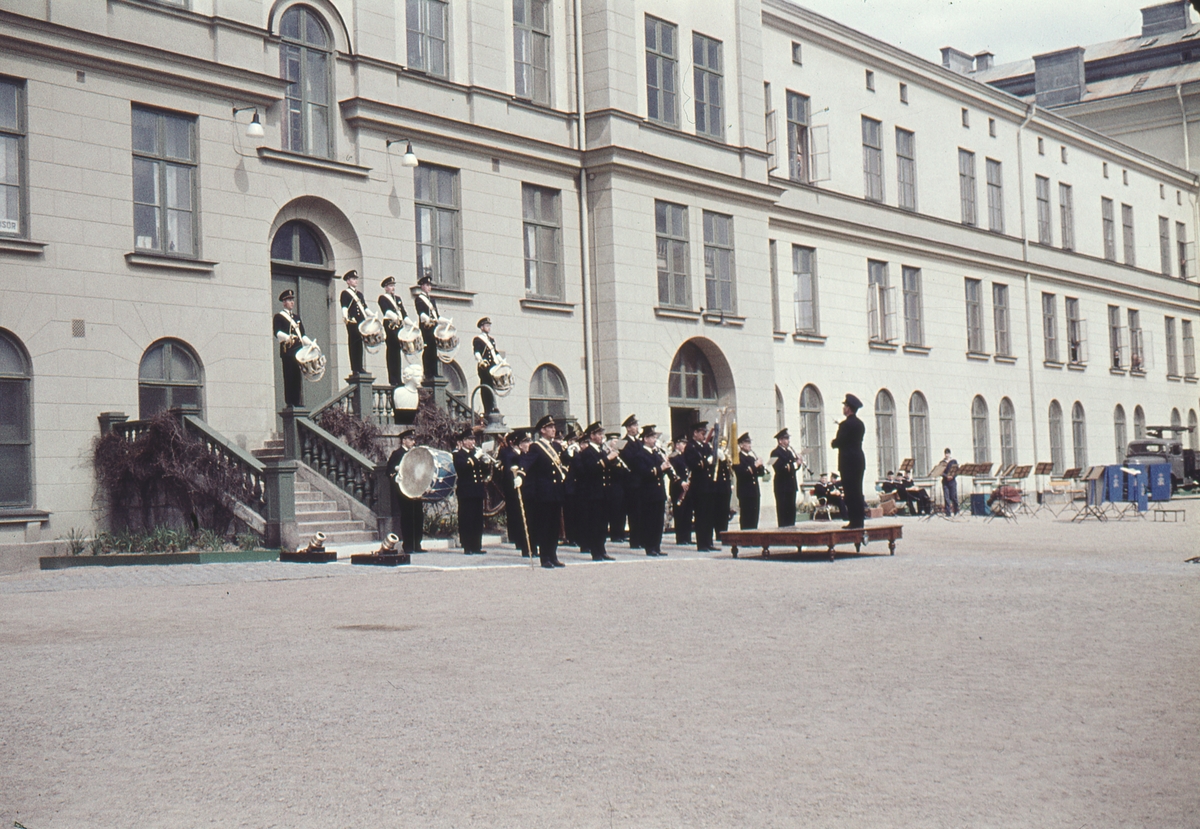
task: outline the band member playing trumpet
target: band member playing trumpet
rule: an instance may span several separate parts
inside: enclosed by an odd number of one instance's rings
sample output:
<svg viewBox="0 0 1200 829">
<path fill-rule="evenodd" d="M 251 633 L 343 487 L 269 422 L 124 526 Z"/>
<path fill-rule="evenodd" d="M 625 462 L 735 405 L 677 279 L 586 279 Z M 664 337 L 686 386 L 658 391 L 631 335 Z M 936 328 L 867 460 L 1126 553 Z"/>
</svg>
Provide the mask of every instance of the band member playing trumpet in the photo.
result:
<svg viewBox="0 0 1200 829">
<path fill-rule="evenodd" d="M 625 433 L 618 442 L 617 447 L 626 469 L 617 473 L 617 490 L 614 494 L 621 499 L 614 510 L 610 510 L 612 541 L 628 540 L 630 550 L 642 548 L 641 529 L 641 516 L 640 481 L 637 475 L 625 471 L 634 469 L 632 458 L 643 450 L 638 420 L 635 414 L 631 414 L 622 423 Z M 625 526 L 626 518 L 628 522 L 628 534 L 626 537 Z"/>
<path fill-rule="evenodd" d="M 692 426 L 691 433 L 692 437 L 684 454 L 687 465 L 690 484 L 688 495 L 692 502 L 697 552 L 716 552 L 713 543 L 714 519 L 713 498 L 715 483 L 717 458 L 710 441 L 711 435 L 708 430 L 707 421 L 700 421 Z"/>
<path fill-rule="evenodd" d="M 406 497 L 397 485 L 393 503 L 395 516 L 398 520 L 402 542 L 402 551 L 406 553 L 424 552 L 421 548 L 421 541 L 423 533 L 423 501 Z M 394 480 L 402 460 L 406 453 L 414 447 L 416 442 L 415 431 L 410 428 L 399 433 L 400 447 L 391 454 L 387 462 L 387 472 L 389 479 Z"/>
<path fill-rule="evenodd" d="M 652 423 L 642 429 L 637 450 L 631 455 L 633 475 L 638 481 L 638 490 L 641 500 L 639 512 L 639 536 L 648 557 L 666 556 L 661 550 L 664 511 L 667 497 L 666 482 L 678 474 L 673 466 L 657 447 L 658 432 Z"/>
<path fill-rule="evenodd" d="M 365 296 L 358 290 L 359 276 L 357 270 L 348 270 L 342 278 L 347 287 L 340 293 L 340 306 L 347 333 L 349 356 L 352 374 L 363 374 L 363 342 L 358 325 L 366 319 L 368 314 Z"/>
<path fill-rule="evenodd" d="M 767 475 L 767 469 L 762 459 L 756 456 L 752 450 L 752 441 L 749 433 L 744 433 L 738 439 L 739 458 L 733 469 L 736 479 L 736 491 L 739 508 L 740 529 L 757 529 L 760 511 L 761 497 L 759 485 L 761 478 Z"/>
<path fill-rule="evenodd" d="M 425 386 L 434 386 L 434 380 L 439 374 L 437 350 L 434 331 L 440 317 L 436 302 L 432 295 L 433 279 L 427 274 L 421 276 L 418 281 L 419 293 L 415 295 L 414 302 L 424 345 L 422 360 Z"/>
<path fill-rule="evenodd" d="M 402 373 L 402 351 L 398 335 L 407 314 L 402 301 L 396 294 L 396 281 L 394 276 L 389 276 L 380 283 L 385 292 L 378 297 L 378 306 L 383 314 L 386 337 L 386 360 L 388 376 L 388 384 L 395 387 L 403 384 Z"/>
<path fill-rule="evenodd" d="M 456 491 L 459 509 L 459 529 L 460 543 L 466 556 L 484 554 L 482 547 L 483 517 L 483 504 L 486 485 L 492 476 L 494 461 L 476 447 L 476 435 L 470 428 L 461 433 L 459 447 L 453 454 L 453 461 L 457 477 Z"/>
<path fill-rule="evenodd" d="M 284 309 L 275 314 L 273 320 L 273 329 L 279 347 L 283 373 L 285 406 L 294 408 L 302 407 L 302 373 L 296 358 L 297 353 L 305 343 L 303 323 L 295 311 L 296 299 L 295 292 L 289 289 L 278 295 Z"/>
<path fill-rule="evenodd" d="M 775 435 L 777 447 L 771 451 L 772 464 L 775 475 L 773 487 L 777 514 L 777 523 L 779 527 L 791 526 L 795 525 L 798 488 L 797 473 L 800 467 L 800 460 L 795 451 L 790 448 L 790 434 L 786 428 Z"/>
<path fill-rule="evenodd" d="M 477 364 L 477 372 L 481 388 L 480 392 L 482 405 L 487 413 L 499 412 L 496 402 L 496 396 L 493 384 L 491 369 L 497 365 L 500 359 L 495 340 L 491 336 L 492 321 L 486 316 L 479 319 L 477 323 L 480 333 L 473 339 L 473 347 L 474 357 Z"/>
<path fill-rule="evenodd" d="M 606 509 L 612 496 L 612 470 L 621 462 L 616 448 L 604 443 L 604 431 L 602 423 L 596 422 L 585 428 L 585 442 L 571 462 L 571 475 L 583 525 L 580 540 L 581 546 L 590 553 L 594 561 L 612 561 L 605 548 L 607 530 Z"/>
</svg>

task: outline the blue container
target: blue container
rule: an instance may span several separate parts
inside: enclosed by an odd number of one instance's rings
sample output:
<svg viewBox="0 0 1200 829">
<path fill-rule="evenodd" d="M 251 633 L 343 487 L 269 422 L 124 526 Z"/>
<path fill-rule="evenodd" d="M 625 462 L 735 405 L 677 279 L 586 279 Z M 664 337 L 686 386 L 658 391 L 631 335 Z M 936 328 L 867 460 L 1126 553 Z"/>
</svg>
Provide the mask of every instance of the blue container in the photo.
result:
<svg viewBox="0 0 1200 829">
<path fill-rule="evenodd" d="M 971 514 L 975 516 L 987 516 L 992 514 L 988 504 L 988 495 L 983 493 L 975 493 L 971 495 Z"/>
<path fill-rule="evenodd" d="M 1169 501 L 1171 497 L 1171 466 L 1168 462 L 1158 464 L 1152 464 L 1147 467 L 1149 475 L 1149 500 L 1157 502 Z"/>
<path fill-rule="evenodd" d="M 1104 479 L 1106 494 L 1101 496 L 1100 500 L 1106 500 L 1111 502 L 1115 502 L 1121 500 L 1125 497 L 1125 475 L 1120 465 L 1110 465 L 1105 468 L 1105 474 Z"/>
<path fill-rule="evenodd" d="M 1148 508 L 1148 482 L 1149 478 L 1147 466 L 1138 466 L 1129 467 L 1141 473 L 1136 475 L 1130 474 L 1126 476 L 1127 500 L 1132 503 L 1136 503 L 1139 512 L 1145 512 Z"/>
</svg>

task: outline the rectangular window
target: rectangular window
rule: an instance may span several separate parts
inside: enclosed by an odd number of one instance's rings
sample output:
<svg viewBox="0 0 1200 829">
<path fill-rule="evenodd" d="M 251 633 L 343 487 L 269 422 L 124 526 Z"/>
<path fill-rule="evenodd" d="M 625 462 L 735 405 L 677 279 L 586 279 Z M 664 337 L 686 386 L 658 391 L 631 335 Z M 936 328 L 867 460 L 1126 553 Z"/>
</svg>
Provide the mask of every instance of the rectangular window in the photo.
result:
<svg viewBox="0 0 1200 829">
<path fill-rule="evenodd" d="M 560 262 L 561 245 L 560 241 L 561 221 L 560 191 L 523 184 L 522 193 L 524 228 L 525 289 L 528 296 L 561 300 L 565 297 Z"/>
<path fill-rule="evenodd" d="M 705 278 L 706 286 L 706 309 L 731 313 L 736 312 L 734 281 L 733 217 L 704 210 L 703 214 Z"/>
<path fill-rule="evenodd" d="M 905 329 L 905 345 L 924 347 L 922 283 L 922 273 L 920 269 L 904 266 L 902 270 L 903 305 Z"/>
<path fill-rule="evenodd" d="M 768 172 L 772 172 L 777 168 L 776 151 L 776 131 L 775 112 L 772 105 L 770 82 L 764 82 L 764 98 L 765 130 Z"/>
<path fill-rule="evenodd" d="M 689 256 L 688 210 L 685 206 L 659 201 L 655 201 L 656 248 L 659 304 L 664 307 L 691 308 Z"/>
<path fill-rule="evenodd" d="M 909 104 L 908 95 L 908 87 L 906 83 L 901 82 L 899 85 L 899 101 L 904 104 Z"/>
<path fill-rule="evenodd" d="M 865 198 L 879 202 L 883 201 L 883 176 L 882 153 L 881 122 L 864 116 L 861 120 L 862 124 L 863 161 L 865 188 Z"/>
<path fill-rule="evenodd" d="M 723 85 L 722 42 L 697 33 L 693 33 L 693 71 L 695 106 L 695 120 L 697 134 L 719 139 L 724 137 L 724 121 L 722 99 Z"/>
<path fill-rule="evenodd" d="M 794 299 L 795 332 L 815 334 L 819 333 L 819 324 L 817 298 L 816 265 L 816 251 L 811 248 L 793 245 Z"/>
<path fill-rule="evenodd" d="M 1072 365 L 1081 366 L 1087 363 L 1086 332 L 1086 323 L 1081 317 L 1079 299 L 1068 297 L 1065 300 L 1065 309 L 1067 329 L 1068 362 Z"/>
<path fill-rule="evenodd" d="M 1002 167 L 1001 162 L 986 158 L 987 187 L 989 218 L 989 229 L 994 232 L 1003 233 L 1004 229 L 1004 221 L 1002 183 Z"/>
<path fill-rule="evenodd" d="M 786 96 L 789 162 L 789 176 L 792 180 L 806 183 L 810 181 L 809 158 L 809 97 L 788 91 Z"/>
<path fill-rule="evenodd" d="M 888 272 L 888 263 L 868 259 L 869 300 L 868 307 L 868 325 L 870 342 L 889 343 L 894 340 L 893 326 L 894 310 L 892 306 Z"/>
<path fill-rule="evenodd" d="M 1167 217 L 1159 216 L 1160 253 L 1160 257 L 1162 273 L 1169 276 L 1172 274 L 1172 257 L 1170 227 L 1170 223 Z"/>
<path fill-rule="evenodd" d="M 1143 332 L 1140 323 L 1140 312 L 1135 309 L 1129 309 L 1127 313 L 1129 340 L 1129 363 L 1130 371 L 1134 373 L 1145 373 L 1145 351 L 1143 347 Z"/>
<path fill-rule="evenodd" d="M 674 127 L 678 126 L 677 99 L 677 27 L 673 24 L 646 15 L 645 22 L 647 96 L 647 117 L 652 121 Z"/>
<path fill-rule="evenodd" d="M 1177 348 L 1175 318 L 1167 316 L 1164 318 L 1165 326 L 1166 356 L 1167 362 L 1167 375 L 1170 377 L 1179 377 L 1178 353 Z"/>
<path fill-rule="evenodd" d="M 993 138 L 997 136 L 997 131 L 996 122 L 994 118 L 989 118 L 988 120 L 989 136 Z"/>
<path fill-rule="evenodd" d="M 1035 176 L 1037 210 L 1038 240 L 1041 245 L 1053 245 L 1052 232 L 1049 179 L 1042 176 Z"/>
<path fill-rule="evenodd" d="M 550 105 L 549 67 L 550 63 L 550 16 L 549 0 L 513 0 L 513 24 L 515 79 L 515 97 L 543 105 Z"/>
<path fill-rule="evenodd" d="M 1102 197 L 1102 225 L 1105 259 L 1109 261 L 1116 261 L 1115 232 L 1115 224 L 1113 203 L 1111 199 Z"/>
<path fill-rule="evenodd" d="M 1042 293 L 1043 334 L 1044 338 L 1044 360 L 1049 363 L 1060 363 L 1059 357 L 1057 331 L 1057 313 L 1056 294 Z"/>
<path fill-rule="evenodd" d="M 793 41 L 791 45 L 792 62 L 796 65 L 803 65 L 802 54 L 802 43 Z"/>
<path fill-rule="evenodd" d="M 416 229 L 416 261 L 418 278 L 428 275 L 436 285 L 457 288 L 462 286 L 459 251 L 460 243 L 460 226 L 458 172 L 451 169 L 422 165 L 414 170 L 414 206 Z"/>
<path fill-rule="evenodd" d="M 772 238 L 769 242 L 769 265 L 771 289 L 772 331 L 779 334 L 781 330 L 781 315 L 779 303 L 779 288 L 777 254 L 777 241 Z"/>
<path fill-rule="evenodd" d="M 1071 186 L 1060 182 L 1059 187 L 1060 219 L 1062 243 L 1062 249 L 1070 251 L 1074 251 L 1073 212 L 1073 192 Z"/>
<path fill-rule="evenodd" d="M 1122 204 L 1123 241 L 1124 253 L 1124 264 L 1131 266 L 1136 266 L 1136 251 L 1134 237 L 1133 208 L 1129 205 Z"/>
<path fill-rule="evenodd" d="M 1179 267 L 1179 278 L 1184 279 L 1188 278 L 1189 274 L 1188 264 L 1189 254 L 1189 250 L 1186 235 L 1186 225 L 1181 222 L 1176 222 L 1176 248 Z"/>
<path fill-rule="evenodd" d="M 1195 345 L 1193 331 L 1192 321 L 1188 320 L 1181 320 L 1181 327 L 1184 364 L 1184 375 L 1189 378 L 1195 378 L 1197 374 Z"/>
<path fill-rule="evenodd" d="M 976 201 L 975 154 L 960 148 L 958 152 L 961 213 L 961 222 L 972 227 L 977 224 Z"/>
<path fill-rule="evenodd" d="M 985 353 L 985 347 L 982 318 L 981 280 L 966 277 L 965 282 L 966 316 L 967 328 L 967 350 L 971 353 Z"/>
<path fill-rule="evenodd" d="M 1119 307 L 1110 305 L 1108 309 L 1108 322 L 1111 358 L 1110 367 L 1116 370 L 1123 370 L 1126 362 L 1124 352 L 1121 320 Z"/>
<path fill-rule="evenodd" d="M 133 191 L 135 250 L 194 257 L 196 253 L 196 147 L 194 118 L 134 107 L 132 111 Z"/>
<path fill-rule="evenodd" d="M 24 84 L 16 81 L 0 79 L 0 235 L 27 236 L 24 219 L 25 188 L 24 183 L 26 126 L 25 119 Z"/>
<path fill-rule="evenodd" d="M 995 353 L 1000 356 L 1012 356 L 1010 334 L 1008 294 L 1008 285 L 993 283 L 993 311 L 995 335 Z"/>
<path fill-rule="evenodd" d="M 874 71 L 867 69 L 869 70 L 865 70 L 865 87 L 867 91 L 875 92 L 875 86 Z"/>
<path fill-rule="evenodd" d="M 913 211 L 917 210 L 915 163 L 915 137 L 913 132 L 897 127 L 896 132 L 897 175 L 898 181 L 898 206 L 903 209 Z"/>
<path fill-rule="evenodd" d="M 406 17 L 408 62 L 410 68 L 441 77 L 447 77 L 447 56 L 448 0 L 407 0 L 407 12 Z"/>
</svg>

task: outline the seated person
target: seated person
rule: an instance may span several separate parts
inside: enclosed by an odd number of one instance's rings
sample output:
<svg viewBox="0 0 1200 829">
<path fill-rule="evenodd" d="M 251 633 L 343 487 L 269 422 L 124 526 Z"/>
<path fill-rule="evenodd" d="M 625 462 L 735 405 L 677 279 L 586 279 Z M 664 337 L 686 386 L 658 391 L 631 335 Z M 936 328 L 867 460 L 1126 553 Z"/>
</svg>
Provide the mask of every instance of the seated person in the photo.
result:
<svg viewBox="0 0 1200 829">
<path fill-rule="evenodd" d="M 830 482 L 828 474 L 822 473 L 818 483 L 814 485 L 813 492 L 819 504 L 826 504 L 837 509 L 840 517 L 845 517 L 845 505 L 840 489 Z"/>
<path fill-rule="evenodd" d="M 910 513 L 928 515 L 932 514 L 932 501 L 927 491 L 923 488 L 915 485 L 912 478 L 905 473 L 898 473 L 895 480 L 900 488 L 898 491 L 907 503 Z"/>
</svg>

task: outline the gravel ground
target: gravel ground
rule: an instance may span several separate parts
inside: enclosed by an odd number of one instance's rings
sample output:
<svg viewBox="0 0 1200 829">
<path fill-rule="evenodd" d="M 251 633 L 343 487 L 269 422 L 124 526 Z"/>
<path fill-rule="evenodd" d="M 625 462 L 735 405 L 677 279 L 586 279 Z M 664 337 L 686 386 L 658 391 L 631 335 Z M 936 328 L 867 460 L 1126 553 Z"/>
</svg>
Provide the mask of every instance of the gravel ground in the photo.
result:
<svg viewBox="0 0 1200 829">
<path fill-rule="evenodd" d="M 530 570 L 509 548 L 478 558 L 431 553 L 398 570 L 329 565 L 248 564 L 70 570 L 0 577 L 0 825 L 29 827 L 799 827 L 1198 827 L 1200 818 L 1200 566 L 1184 560 L 1200 554 L 1200 501 L 1190 501 L 1192 523 L 1117 522 L 1072 524 L 1044 516 L 1017 524 L 903 520 L 905 535 L 892 558 L 880 542 L 836 561 L 734 559 L 671 548 L 661 561 L 621 553 L 616 564 L 592 564 L 567 553 L 565 571 Z"/>
</svg>

